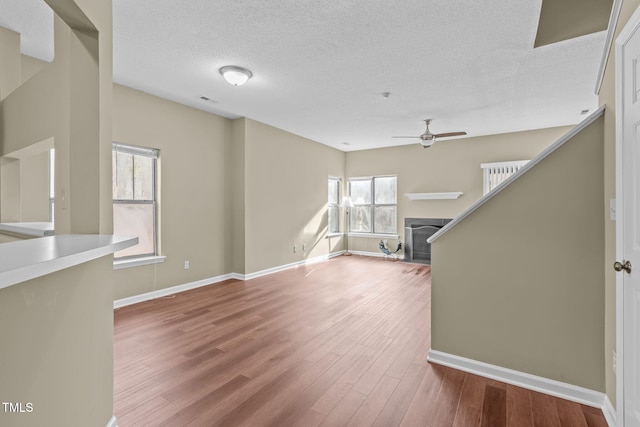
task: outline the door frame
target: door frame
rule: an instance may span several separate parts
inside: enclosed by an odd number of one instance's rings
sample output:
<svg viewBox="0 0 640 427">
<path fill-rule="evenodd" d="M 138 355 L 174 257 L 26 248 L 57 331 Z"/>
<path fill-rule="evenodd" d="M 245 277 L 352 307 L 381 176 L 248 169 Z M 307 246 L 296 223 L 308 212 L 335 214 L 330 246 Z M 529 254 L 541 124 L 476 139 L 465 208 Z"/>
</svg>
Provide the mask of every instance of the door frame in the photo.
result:
<svg viewBox="0 0 640 427">
<path fill-rule="evenodd" d="M 616 245 L 615 254 L 618 261 L 624 259 L 624 232 L 623 228 L 624 218 L 623 178 L 622 167 L 622 153 L 624 145 L 623 136 L 624 99 L 623 62 L 623 49 L 635 32 L 640 30 L 640 7 L 638 7 L 620 33 L 615 42 L 615 103 L 616 107 L 615 120 L 615 189 L 616 193 L 615 206 L 616 210 L 615 217 L 615 235 Z M 624 303 L 623 292 L 624 274 L 616 274 L 616 389 L 616 423 L 618 427 L 624 427 L 624 319 Z"/>
</svg>

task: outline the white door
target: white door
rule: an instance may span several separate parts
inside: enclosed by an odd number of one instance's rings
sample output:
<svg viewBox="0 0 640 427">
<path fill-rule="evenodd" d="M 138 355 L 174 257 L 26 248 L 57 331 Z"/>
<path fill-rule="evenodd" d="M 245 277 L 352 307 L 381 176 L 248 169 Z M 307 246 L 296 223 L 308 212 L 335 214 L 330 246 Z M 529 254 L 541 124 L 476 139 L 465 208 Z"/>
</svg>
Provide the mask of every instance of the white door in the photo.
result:
<svg viewBox="0 0 640 427">
<path fill-rule="evenodd" d="M 617 389 L 623 393 L 618 399 L 618 419 L 624 419 L 624 427 L 640 427 L 640 226 L 640 8 L 634 15 L 622 32 L 616 44 L 616 56 L 619 67 L 618 81 L 619 111 L 617 154 L 617 196 L 619 200 L 620 216 L 617 222 L 617 261 L 615 267 L 618 272 L 618 310 L 622 309 L 617 318 L 623 323 L 617 339 L 622 339 L 622 369 L 618 369 L 617 380 L 623 384 Z"/>
</svg>

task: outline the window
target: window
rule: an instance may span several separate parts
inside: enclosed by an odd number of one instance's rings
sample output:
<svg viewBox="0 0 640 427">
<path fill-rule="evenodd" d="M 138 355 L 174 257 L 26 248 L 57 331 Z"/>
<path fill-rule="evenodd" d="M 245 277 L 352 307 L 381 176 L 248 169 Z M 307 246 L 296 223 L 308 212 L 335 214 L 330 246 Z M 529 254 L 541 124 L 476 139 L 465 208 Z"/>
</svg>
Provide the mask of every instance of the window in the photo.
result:
<svg viewBox="0 0 640 427">
<path fill-rule="evenodd" d="M 349 178 L 349 194 L 354 206 L 350 209 L 349 222 L 349 232 L 354 233 L 387 234 L 397 234 L 397 176 L 379 176 L 378 177 L 354 178 Z"/>
<path fill-rule="evenodd" d="M 156 175 L 158 150 L 113 143 L 113 153 L 112 151 L 114 234 L 138 236 L 139 241 L 137 245 L 115 253 L 115 258 L 152 256 L 157 254 L 157 220 Z"/>
<path fill-rule="evenodd" d="M 329 177 L 328 182 L 328 234 L 335 234 L 340 232 L 340 178 Z"/>
</svg>

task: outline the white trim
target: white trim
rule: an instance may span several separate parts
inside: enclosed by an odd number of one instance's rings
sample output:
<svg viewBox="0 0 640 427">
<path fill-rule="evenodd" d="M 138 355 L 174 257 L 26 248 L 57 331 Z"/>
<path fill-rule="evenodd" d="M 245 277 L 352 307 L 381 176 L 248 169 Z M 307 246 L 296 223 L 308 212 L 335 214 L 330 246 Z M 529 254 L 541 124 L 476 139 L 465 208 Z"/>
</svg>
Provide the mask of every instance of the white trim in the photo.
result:
<svg viewBox="0 0 640 427">
<path fill-rule="evenodd" d="M 344 250 L 335 252 L 325 255 L 323 255 L 288 264 L 283 265 L 263 270 L 243 275 L 237 274 L 237 277 L 243 277 L 239 280 L 249 280 L 260 277 L 279 272 L 289 269 L 304 265 L 306 265 L 324 261 L 337 256 L 341 255 L 346 252 Z"/>
<path fill-rule="evenodd" d="M 112 142 L 112 150 L 117 152 L 151 158 L 154 159 L 159 159 L 159 149 L 137 146 L 129 144 L 117 142 Z"/>
<path fill-rule="evenodd" d="M 530 160 L 521 160 L 517 161 L 509 161 L 499 162 L 481 163 L 480 167 L 483 169 L 488 168 L 498 167 L 505 166 L 523 166 L 527 164 Z"/>
<path fill-rule="evenodd" d="M 383 174 L 379 175 L 364 176 L 352 177 L 347 177 L 347 181 L 354 180 L 370 180 L 374 178 L 394 177 L 395 177 L 399 176 L 396 174 Z"/>
<path fill-rule="evenodd" d="M 609 427 L 617 427 L 617 416 L 616 411 L 607 395 L 604 395 L 604 403 L 602 409 L 603 414 L 607 423 Z"/>
<path fill-rule="evenodd" d="M 237 274 L 235 277 L 233 272 L 229 274 L 221 275 L 188 283 L 154 291 L 117 300 L 113 304 L 114 309 L 134 304 L 141 302 L 159 298 L 181 292 L 217 283 L 231 279 L 237 279 Z"/>
<path fill-rule="evenodd" d="M 117 422 L 115 415 L 113 415 L 107 424 L 106 427 L 118 427 Z"/>
<path fill-rule="evenodd" d="M 614 0 L 608 24 L 607 33 L 603 49 L 603 52 L 600 63 L 597 79 L 595 90 L 595 94 L 599 95 L 605 72 L 606 66 L 613 43 L 613 39 L 621 8 L 622 0 Z"/>
<path fill-rule="evenodd" d="M 120 259 L 114 260 L 113 265 L 113 269 L 116 270 L 145 265 L 153 264 L 162 263 L 166 260 L 166 256 L 148 256 L 146 257 L 133 258 L 125 259 Z"/>
<path fill-rule="evenodd" d="M 604 114 L 605 106 L 602 106 L 597 110 L 573 128 L 557 141 L 535 157 L 525 165 L 491 191 L 485 195 L 458 216 L 448 223 L 436 233 L 429 237 L 428 243 L 432 243 L 484 204 L 525 173 L 534 167 L 544 159 L 574 137 Z"/>
<path fill-rule="evenodd" d="M 411 200 L 443 200 L 458 199 L 464 192 L 441 192 L 439 193 L 405 193 L 404 195 Z"/>
<path fill-rule="evenodd" d="M 620 33 L 615 42 L 615 106 L 616 110 L 615 119 L 615 157 L 616 216 L 616 259 L 621 260 L 624 256 L 624 233 L 623 226 L 624 220 L 623 191 L 622 157 L 623 139 L 624 91 L 623 66 L 623 47 L 638 29 L 640 25 L 640 6 L 635 11 Z M 616 396 L 616 419 L 621 427 L 625 425 L 624 395 L 624 301 L 623 274 L 616 274 Z"/>
<path fill-rule="evenodd" d="M 356 237 L 371 238 L 392 239 L 399 239 L 399 235 L 395 234 L 370 233 L 362 233 L 350 232 L 349 234 L 348 232 L 348 237 Z"/>
<path fill-rule="evenodd" d="M 371 257 L 391 258 L 403 260 L 404 258 L 404 254 L 399 255 L 397 254 L 387 255 L 381 252 L 356 251 L 351 250 L 350 253 L 354 255 L 366 256 Z"/>
<path fill-rule="evenodd" d="M 245 279 L 245 275 L 240 273 L 237 273 L 233 272 L 235 273 L 230 273 L 230 279 L 232 279 L 244 281 Z"/>
<path fill-rule="evenodd" d="M 615 255 L 616 259 L 623 259 L 623 250 L 624 234 L 622 229 L 624 212 L 623 203 L 622 170 L 621 166 L 623 161 L 622 156 L 623 99 L 622 98 L 623 90 L 622 37 L 627 27 L 626 26 L 616 41 L 615 50 L 615 106 L 616 110 L 615 119 L 615 188 L 616 194 Z M 620 414 L 620 425 L 624 426 L 624 378 L 623 345 L 624 337 L 623 324 L 624 314 L 623 310 L 624 304 L 623 276 L 615 273 L 616 299 L 616 403 L 617 414 Z"/>
<path fill-rule="evenodd" d="M 604 409 L 606 397 L 604 393 L 546 378 L 486 363 L 430 349 L 427 360 L 431 362 L 499 381 L 531 390 L 579 403 L 598 408 Z"/>
</svg>

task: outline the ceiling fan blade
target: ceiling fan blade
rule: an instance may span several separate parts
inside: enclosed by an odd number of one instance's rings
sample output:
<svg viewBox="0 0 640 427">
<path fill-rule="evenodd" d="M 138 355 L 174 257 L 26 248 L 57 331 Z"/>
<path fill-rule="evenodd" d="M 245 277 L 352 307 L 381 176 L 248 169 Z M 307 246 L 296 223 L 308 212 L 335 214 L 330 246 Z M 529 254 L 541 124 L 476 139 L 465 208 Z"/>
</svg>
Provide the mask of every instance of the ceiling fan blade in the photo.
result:
<svg viewBox="0 0 640 427">
<path fill-rule="evenodd" d="M 420 136 L 392 136 L 392 138 L 420 138 Z"/>
<path fill-rule="evenodd" d="M 444 133 L 433 135 L 437 138 L 441 138 L 466 135 L 468 134 L 465 132 L 451 132 L 449 133 Z"/>
</svg>

